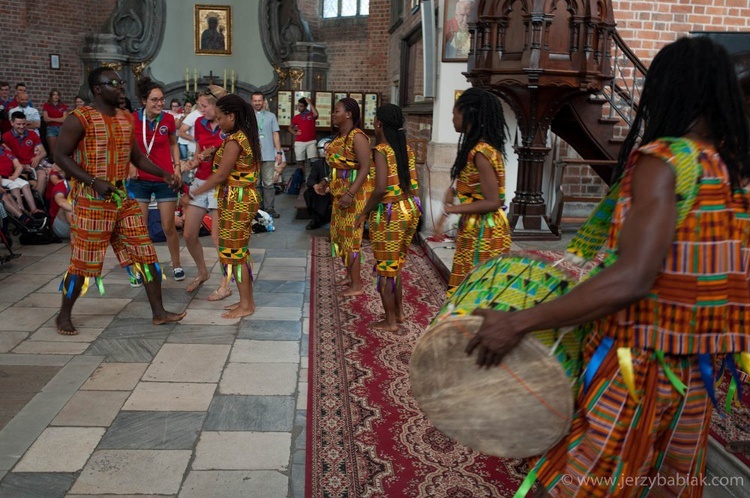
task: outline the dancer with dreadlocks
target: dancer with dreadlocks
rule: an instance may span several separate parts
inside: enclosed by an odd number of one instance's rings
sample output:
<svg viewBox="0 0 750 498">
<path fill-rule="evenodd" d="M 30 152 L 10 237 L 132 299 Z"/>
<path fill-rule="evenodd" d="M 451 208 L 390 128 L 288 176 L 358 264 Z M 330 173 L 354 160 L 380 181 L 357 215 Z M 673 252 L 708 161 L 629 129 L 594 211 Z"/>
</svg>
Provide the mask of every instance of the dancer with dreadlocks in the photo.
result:
<svg viewBox="0 0 750 498">
<path fill-rule="evenodd" d="M 360 252 L 363 233 L 363 226 L 355 227 L 356 218 L 361 212 L 372 190 L 371 181 L 367 178 L 370 160 L 370 140 L 360 126 L 360 106 L 353 98 L 343 98 L 336 103 L 332 117 L 332 123 L 339 129 L 326 151 L 327 162 L 331 168 L 330 190 L 334 198 L 330 230 L 333 257 L 340 256 L 346 268 L 346 277 L 335 284 L 340 285 L 349 285 L 348 289 L 340 294 L 343 296 L 355 296 L 363 294 L 360 270 Z"/>
<path fill-rule="evenodd" d="M 650 492 L 659 496 L 701 497 L 709 429 L 714 398 L 714 361 L 724 358 L 737 379 L 734 354 L 744 361 L 750 348 L 750 214 L 748 136 L 743 100 L 728 53 L 707 37 L 683 38 L 664 47 L 654 58 L 645 81 L 634 123 L 623 145 L 614 175 L 619 190 L 605 247 L 605 267 L 560 298 L 523 311 L 505 313 L 478 309 L 485 322 L 466 350 L 478 349 L 479 365 L 497 365 L 528 331 L 565 327 L 595 321 L 583 345 L 584 374 L 577 396 L 577 407 L 570 433 L 537 462 L 517 496 L 524 496 L 536 477 L 543 485 L 536 496 L 644 496 Z"/>
<path fill-rule="evenodd" d="M 251 315 L 256 311 L 253 297 L 252 276 L 248 249 L 252 221 L 258 210 L 260 198 L 257 188 L 261 160 L 259 134 L 254 109 L 238 95 L 229 94 L 216 101 L 216 116 L 222 131 L 228 135 L 214 155 L 213 173 L 204 183 L 190 190 L 191 196 L 198 196 L 218 187 L 218 219 L 219 261 L 224 267 L 227 282 L 235 278 L 240 296 L 240 302 L 225 307 L 226 311 L 221 318 L 237 318 Z"/>
<path fill-rule="evenodd" d="M 416 230 L 420 215 L 415 154 L 407 144 L 402 111 L 397 105 L 385 104 L 377 109 L 374 121 L 376 142 L 370 176 L 374 178 L 374 189 L 356 223 L 357 228 L 363 227 L 365 219 L 369 213 L 370 237 L 376 262 L 377 284 L 385 312 L 385 319 L 373 324 L 373 328 L 396 332 L 405 318 L 402 305 L 401 271 L 404 265 L 408 248 Z"/>
<path fill-rule="evenodd" d="M 507 127 L 499 98 L 489 92 L 478 88 L 471 88 L 462 93 L 453 108 L 453 122 L 455 130 L 460 133 L 457 157 L 451 170 L 452 186 L 446 191 L 443 215 L 460 214 L 453 265 L 448 284 L 448 298 L 455 290 L 474 266 L 509 250 L 511 242 L 509 225 L 504 212 L 505 192 L 504 149 Z M 453 204 L 456 196 L 460 204 Z"/>
</svg>

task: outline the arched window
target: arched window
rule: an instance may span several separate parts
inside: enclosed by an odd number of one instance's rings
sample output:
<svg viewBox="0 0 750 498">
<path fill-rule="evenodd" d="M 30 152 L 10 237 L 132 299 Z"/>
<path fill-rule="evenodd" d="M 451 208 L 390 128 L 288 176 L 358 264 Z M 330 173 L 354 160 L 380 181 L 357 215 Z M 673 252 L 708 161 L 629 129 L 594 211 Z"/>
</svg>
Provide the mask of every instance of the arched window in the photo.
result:
<svg viewBox="0 0 750 498">
<path fill-rule="evenodd" d="M 369 0 L 323 0 L 323 13 L 322 17 L 326 19 L 362 16 L 367 16 L 369 13 Z"/>
</svg>

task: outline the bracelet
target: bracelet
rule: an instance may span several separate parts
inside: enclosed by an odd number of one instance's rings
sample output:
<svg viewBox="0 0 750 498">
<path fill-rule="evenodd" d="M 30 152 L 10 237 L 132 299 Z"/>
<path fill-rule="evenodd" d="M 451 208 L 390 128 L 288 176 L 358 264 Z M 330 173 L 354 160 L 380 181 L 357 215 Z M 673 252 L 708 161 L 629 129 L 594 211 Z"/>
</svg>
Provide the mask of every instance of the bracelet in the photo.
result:
<svg viewBox="0 0 750 498">
<path fill-rule="evenodd" d="M 92 179 L 89 183 L 89 187 L 93 189 L 94 183 L 97 179 L 96 177 L 92 177 Z"/>
<path fill-rule="evenodd" d="M 346 194 L 347 194 L 353 199 L 355 198 L 355 194 L 352 193 L 348 190 L 347 189 Z"/>
</svg>

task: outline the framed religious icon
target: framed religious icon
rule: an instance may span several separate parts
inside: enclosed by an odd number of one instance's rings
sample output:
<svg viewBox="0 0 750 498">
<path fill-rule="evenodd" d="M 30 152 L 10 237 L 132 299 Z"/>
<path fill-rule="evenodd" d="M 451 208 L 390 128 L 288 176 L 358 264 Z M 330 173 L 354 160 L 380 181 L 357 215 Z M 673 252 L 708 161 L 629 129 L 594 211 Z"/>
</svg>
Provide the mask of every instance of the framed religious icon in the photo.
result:
<svg viewBox="0 0 750 498">
<path fill-rule="evenodd" d="M 195 21 L 194 25 L 195 35 L 195 53 L 198 55 L 232 55 L 232 23 L 231 6 L 213 5 L 195 5 L 194 9 Z"/>
<path fill-rule="evenodd" d="M 370 131 L 374 130 L 374 120 L 376 111 L 378 107 L 378 93 L 365 93 L 364 102 L 363 127 L 365 130 Z"/>
<path fill-rule="evenodd" d="M 473 21 L 475 17 L 476 7 L 476 1 L 472 0 L 445 0 L 444 17 L 442 62 L 463 62 L 467 61 L 470 47 L 470 37 L 468 29 L 469 23 Z"/>
<path fill-rule="evenodd" d="M 324 91 L 315 93 L 315 98 L 313 103 L 318 113 L 316 125 L 317 128 L 321 128 L 330 129 L 332 123 L 331 118 L 333 106 L 333 96 L 332 92 Z"/>
<path fill-rule="evenodd" d="M 291 119 L 293 110 L 292 99 L 292 91 L 279 91 L 277 95 L 277 119 L 279 126 L 289 126 L 291 123 Z"/>
</svg>

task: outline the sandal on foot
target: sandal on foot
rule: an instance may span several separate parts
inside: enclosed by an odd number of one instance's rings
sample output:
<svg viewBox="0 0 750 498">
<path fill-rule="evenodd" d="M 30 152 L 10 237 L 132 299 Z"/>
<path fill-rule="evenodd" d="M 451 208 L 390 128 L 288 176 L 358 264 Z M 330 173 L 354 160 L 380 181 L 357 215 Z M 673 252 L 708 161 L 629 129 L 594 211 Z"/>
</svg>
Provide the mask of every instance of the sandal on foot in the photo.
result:
<svg viewBox="0 0 750 498">
<path fill-rule="evenodd" d="M 207 298 L 208 301 L 213 301 L 211 302 L 220 301 L 232 295 L 232 291 L 233 290 L 229 289 L 225 292 L 220 292 L 220 289 L 217 289 L 211 293 Z"/>
<path fill-rule="evenodd" d="M 203 284 L 205 282 L 209 279 L 207 278 L 203 279 L 199 276 L 193 279 L 186 288 L 186 292 L 190 293 L 200 288 Z"/>
</svg>

